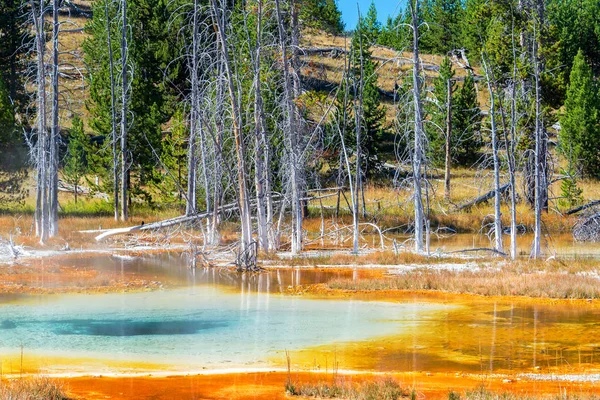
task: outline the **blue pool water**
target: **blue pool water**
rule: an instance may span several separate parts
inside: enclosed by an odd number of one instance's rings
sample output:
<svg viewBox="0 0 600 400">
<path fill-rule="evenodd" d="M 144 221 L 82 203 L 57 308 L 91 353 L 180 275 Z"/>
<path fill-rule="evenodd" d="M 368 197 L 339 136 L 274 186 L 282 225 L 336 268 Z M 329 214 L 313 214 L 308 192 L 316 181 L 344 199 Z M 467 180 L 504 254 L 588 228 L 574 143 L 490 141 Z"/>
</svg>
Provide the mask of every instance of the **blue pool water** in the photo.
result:
<svg viewBox="0 0 600 400">
<path fill-rule="evenodd" d="M 444 309 L 444 304 L 406 304 L 344 300 L 313 300 L 254 291 L 234 291 L 218 285 L 202 284 L 195 286 L 155 292 L 87 295 L 79 294 L 39 296 L 0 304 L 0 354 L 17 354 L 23 345 L 25 355 L 57 355 L 68 358 L 93 358 L 117 361 L 145 362 L 175 365 L 190 369 L 269 365 L 268 359 L 283 357 L 283 351 L 330 344 L 333 349 L 337 343 L 365 340 L 374 337 L 399 333 L 410 327 L 415 328 L 424 315 Z"/>
</svg>

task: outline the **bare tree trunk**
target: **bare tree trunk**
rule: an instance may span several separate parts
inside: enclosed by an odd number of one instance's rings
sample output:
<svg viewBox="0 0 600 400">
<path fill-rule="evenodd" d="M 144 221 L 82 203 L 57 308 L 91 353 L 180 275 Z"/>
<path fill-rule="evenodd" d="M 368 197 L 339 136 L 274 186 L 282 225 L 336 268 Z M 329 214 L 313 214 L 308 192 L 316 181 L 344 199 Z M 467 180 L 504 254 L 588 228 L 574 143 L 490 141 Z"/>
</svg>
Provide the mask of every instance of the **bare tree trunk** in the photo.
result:
<svg viewBox="0 0 600 400">
<path fill-rule="evenodd" d="M 256 191 L 257 213 L 258 236 L 260 248 L 267 252 L 269 252 L 268 227 L 265 186 L 267 186 L 268 174 L 266 167 L 268 168 L 268 164 L 264 164 L 267 144 L 264 120 L 263 103 L 261 88 L 261 74 L 260 63 L 261 57 L 262 15 L 263 11 L 262 6 L 262 0 L 258 0 L 256 36 L 256 44 L 253 59 L 255 95 L 254 102 L 255 138 L 256 155 L 255 156 L 255 185 Z"/>
<path fill-rule="evenodd" d="M 542 203 L 542 195 L 543 191 L 542 186 L 544 182 L 542 175 L 543 174 L 541 163 L 543 155 L 542 152 L 544 148 L 542 141 L 542 135 L 541 96 L 540 69 L 538 54 L 538 40 L 537 35 L 539 34 L 536 30 L 537 25 L 534 21 L 533 59 L 534 65 L 535 93 L 535 151 L 534 155 L 535 161 L 534 173 L 535 183 L 535 202 L 534 211 L 535 215 L 534 232 L 534 237 L 531 252 L 531 258 L 538 259 L 541 255 L 541 216 L 543 204 Z"/>
<path fill-rule="evenodd" d="M 420 70 L 419 47 L 419 31 L 418 12 L 419 0 L 410 0 L 411 8 L 411 22 L 413 34 L 413 90 L 414 112 L 414 135 L 413 174 L 414 194 L 415 252 L 422 253 L 424 249 L 424 244 L 423 240 L 424 232 L 424 215 L 422 193 L 422 184 L 421 180 L 423 155 L 423 125 L 422 108 L 420 88 Z"/>
<path fill-rule="evenodd" d="M 37 124 L 37 145 L 34 151 L 35 153 L 37 175 L 36 180 L 36 207 L 35 214 L 36 236 L 40 237 L 40 242 L 43 243 L 48 239 L 47 210 L 46 145 L 46 101 L 45 78 L 45 49 L 46 45 L 45 41 L 44 24 L 45 13 L 43 0 L 39 0 L 39 11 L 37 8 L 35 1 L 31 0 L 31 5 L 35 34 L 37 66 L 37 115 L 38 119 Z"/>
<path fill-rule="evenodd" d="M 212 6 L 221 46 L 222 56 L 226 74 L 229 94 L 231 102 L 236 153 L 237 159 L 238 197 L 240 216 L 242 228 L 241 249 L 244 253 L 250 250 L 252 239 L 252 231 L 250 207 L 246 182 L 245 149 L 241 126 L 241 116 L 233 79 L 233 73 L 231 68 L 226 34 L 223 22 L 220 17 L 220 13 L 215 0 L 211 0 L 211 6 Z M 244 268 L 254 268 L 254 265 L 245 265 Z"/>
<path fill-rule="evenodd" d="M 127 16 L 127 0 L 121 0 L 122 24 L 121 57 L 122 73 L 122 87 L 121 122 L 121 185 L 121 221 L 128 221 L 128 174 L 127 139 L 127 114 L 128 70 L 127 66 L 128 58 L 128 52 L 127 33 L 128 29 Z"/>
<path fill-rule="evenodd" d="M 444 196 L 446 200 L 450 201 L 450 194 L 451 186 L 450 188 L 451 174 L 451 150 L 452 128 L 452 83 L 451 79 L 447 79 L 447 84 L 446 114 L 446 132 L 445 155 L 445 168 L 444 191 Z"/>
<path fill-rule="evenodd" d="M 488 67 L 484 53 L 482 55 L 482 60 L 485 72 L 488 90 L 490 97 L 490 116 L 491 132 L 492 152 L 494 171 L 494 223 L 495 249 L 499 252 L 503 252 L 501 213 L 500 173 L 500 169 L 498 151 L 498 141 L 495 116 L 496 112 L 495 103 L 495 96 L 492 81 L 492 73 Z"/>
<path fill-rule="evenodd" d="M 196 213 L 197 204 L 196 195 L 196 187 L 197 181 L 196 177 L 197 161 L 196 148 L 197 136 L 197 125 L 199 121 L 198 109 L 199 107 L 198 90 L 198 27 L 199 9 L 198 0 L 194 0 L 192 43 L 191 68 L 191 101 L 190 124 L 190 129 L 188 145 L 188 174 L 187 187 L 186 210 L 186 215 L 190 216 Z"/>
<path fill-rule="evenodd" d="M 288 126 L 287 126 L 289 146 L 289 152 L 291 168 L 291 196 L 292 226 L 291 249 L 292 254 L 297 254 L 302 248 L 302 209 L 300 200 L 301 190 L 299 171 L 299 159 L 301 152 L 299 148 L 299 144 L 296 120 L 297 112 L 293 101 L 294 95 L 294 91 L 299 91 L 299 85 L 296 79 L 291 79 L 287 54 L 287 48 L 285 38 L 284 23 L 280 8 L 280 0 L 275 0 L 278 24 L 279 36 L 281 45 L 284 80 L 284 92 L 287 111 Z M 296 12 L 293 4 L 291 4 L 292 14 Z"/>
<path fill-rule="evenodd" d="M 107 34 L 107 41 L 109 60 L 110 91 L 111 93 L 111 130 L 113 165 L 113 198 L 114 218 L 116 222 L 119 218 L 119 172 L 118 170 L 119 164 L 117 148 L 116 107 L 116 90 L 114 72 L 114 61 L 111 36 L 111 27 L 109 11 L 109 0 L 105 0 L 105 14 Z"/>
<path fill-rule="evenodd" d="M 49 146 L 49 200 L 50 204 L 49 211 L 49 236 L 52 237 L 58 235 L 58 164 L 59 160 L 58 151 L 58 144 L 60 132 L 59 121 L 59 27 L 60 27 L 58 18 L 59 10 L 59 0 L 53 0 L 53 45 L 52 84 L 52 124 L 50 141 Z"/>
<path fill-rule="evenodd" d="M 214 161 L 213 193 L 214 197 L 213 203 L 215 211 L 212 216 L 208 235 L 209 241 L 212 245 L 218 245 L 219 241 L 219 235 L 218 228 L 220 221 L 220 209 L 222 190 L 221 191 L 222 179 L 222 166 L 220 161 L 215 156 Z M 216 93 L 216 114 L 217 118 L 216 125 L 216 134 L 215 147 L 218 152 L 223 140 L 223 122 L 219 116 L 223 116 L 224 90 L 223 83 L 221 78 L 223 74 L 222 72 L 223 66 L 219 56 L 219 60 L 217 66 L 218 75 Z"/>
<path fill-rule="evenodd" d="M 511 191 L 510 189 L 511 214 L 510 218 L 511 222 L 511 231 L 510 235 L 511 239 L 510 251 L 511 259 L 516 261 L 517 253 L 517 222 L 516 205 L 517 201 L 516 196 L 516 167 L 515 156 L 516 134 L 517 125 L 516 114 L 517 103 L 516 105 L 517 59 L 516 48 L 514 36 L 514 16 L 513 18 L 511 31 L 513 62 L 512 84 L 511 103 L 511 111 L 510 144 L 507 144 L 509 175 Z"/>
</svg>

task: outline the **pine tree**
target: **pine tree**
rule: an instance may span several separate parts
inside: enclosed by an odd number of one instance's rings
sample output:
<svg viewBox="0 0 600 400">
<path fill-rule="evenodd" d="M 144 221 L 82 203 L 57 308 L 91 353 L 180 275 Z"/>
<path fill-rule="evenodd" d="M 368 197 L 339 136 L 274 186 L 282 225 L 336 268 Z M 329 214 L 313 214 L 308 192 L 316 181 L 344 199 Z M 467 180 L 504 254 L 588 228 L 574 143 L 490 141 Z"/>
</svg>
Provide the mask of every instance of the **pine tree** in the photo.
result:
<svg viewBox="0 0 600 400">
<path fill-rule="evenodd" d="M 429 113 L 432 117 L 431 123 L 427 124 L 427 129 L 426 129 L 429 145 L 427 150 L 429 158 L 433 165 L 440 166 L 444 163 L 446 136 L 446 120 L 448 112 L 447 106 L 448 80 L 452 80 L 455 73 L 448 57 L 445 57 L 440 65 L 439 74 L 434 81 L 434 89 L 433 93 L 435 100 L 429 108 Z M 456 85 L 451 82 L 451 89 Z"/>
<path fill-rule="evenodd" d="M 344 32 L 344 24 L 341 17 L 341 13 L 338 8 L 336 0 L 304 0 L 301 5 L 299 18 L 302 24 L 305 27 L 324 30 L 332 34 L 338 35 Z"/>
<path fill-rule="evenodd" d="M 378 151 L 377 144 L 383 133 L 385 118 L 385 111 L 381 103 L 377 82 L 378 77 L 370 48 L 375 39 L 375 32 L 378 32 L 376 11 L 370 13 L 370 18 L 360 20 L 352 40 L 352 54 L 349 78 L 350 92 L 353 102 L 360 102 L 362 94 L 361 125 L 361 151 L 364 162 L 363 171 L 368 175 L 372 175 L 377 168 L 378 160 Z M 348 130 L 349 135 L 348 144 L 356 146 L 354 134 Z M 372 4 L 372 10 L 376 10 Z M 362 87 L 362 93 L 359 92 Z"/>
<path fill-rule="evenodd" d="M 183 59 L 177 56 L 181 45 L 177 30 L 169 29 L 169 11 L 168 2 L 161 0 L 128 0 L 128 23 L 131 36 L 128 41 L 129 51 L 128 55 L 130 84 L 128 111 L 133 117 L 128 124 L 128 143 L 130 155 L 132 188 L 137 189 L 130 193 L 149 199 L 148 193 L 138 188 L 149 183 L 157 183 L 160 178 L 157 169 L 161 148 L 161 126 L 169 120 L 174 111 L 177 98 L 174 93 L 182 93 L 181 86 L 185 84 Z M 104 10 L 106 0 L 94 3 L 93 18 L 86 27 L 86 31 L 89 35 L 83 43 L 86 63 L 90 66 L 90 101 L 88 105 L 91 115 L 90 126 L 97 138 L 97 150 L 89 159 L 92 170 L 103 178 L 102 191 L 112 192 L 112 173 L 109 167 L 112 156 L 109 144 L 111 133 L 111 103 L 106 24 Z M 120 38 L 120 29 L 116 5 L 111 2 L 109 8 L 113 38 Z M 115 68 L 115 76 L 120 77 L 121 52 L 119 40 L 112 40 Z M 117 97 L 120 103 L 120 93 Z M 178 5 L 170 4 L 173 8 Z"/>
<path fill-rule="evenodd" d="M 0 76 L 0 146 L 5 146 L 11 143 L 14 144 L 15 120 L 14 109 L 9 97 L 9 92 L 2 78 Z"/>
<path fill-rule="evenodd" d="M 0 78 L 3 78 L 10 97 L 16 104 L 18 108 L 25 105 L 23 101 L 26 96 L 26 92 L 24 86 L 24 74 L 22 73 L 25 67 L 23 60 L 28 49 L 22 44 L 29 41 L 30 37 L 24 23 L 24 13 L 21 8 L 22 2 L 15 0 L 0 0 Z"/>
<path fill-rule="evenodd" d="M 406 26 L 403 25 L 406 15 L 404 14 L 400 14 L 394 18 L 388 17 L 386 23 L 382 28 L 380 33 L 377 39 L 377 43 L 383 46 L 389 47 L 396 50 L 401 51 L 406 48 L 409 43 L 409 31 Z"/>
<path fill-rule="evenodd" d="M 463 9 L 461 0 L 425 0 L 421 9 L 421 19 L 428 24 L 428 28 L 424 30 L 421 42 L 423 51 L 438 54 L 445 54 L 453 49 L 461 47 L 459 40 L 460 28 L 462 21 Z"/>
<path fill-rule="evenodd" d="M 362 33 L 364 38 L 369 45 L 376 43 L 377 40 L 381 32 L 381 25 L 378 20 L 377 14 L 377 10 L 374 2 L 371 2 L 369 8 L 365 17 L 361 21 L 359 29 L 360 29 Z"/>
<path fill-rule="evenodd" d="M 79 186 L 82 179 L 87 173 L 87 152 L 86 150 L 89 139 L 84 130 L 83 122 L 77 114 L 72 118 L 72 126 L 68 133 L 68 148 L 66 156 L 65 164 L 63 168 L 63 176 L 66 182 L 74 186 L 74 198 L 76 204 L 78 197 Z"/>
<path fill-rule="evenodd" d="M 454 97 L 453 104 L 453 132 L 454 140 L 452 149 L 453 159 L 458 165 L 469 167 L 479 158 L 479 151 L 483 143 L 480 134 L 481 112 L 476 92 L 474 78 L 472 73 L 468 73 L 462 85 L 457 91 Z"/>
<path fill-rule="evenodd" d="M 600 146 L 600 129 L 598 99 L 598 89 L 593 77 L 591 67 L 586 61 L 581 49 L 574 58 L 573 65 L 570 76 L 570 82 L 567 91 L 564 109 L 564 113 L 560 119 L 561 127 L 559 138 L 561 152 L 568 161 L 568 171 L 579 172 L 585 175 L 600 178 L 600 158 L 598 150 Z"/>
</svg>

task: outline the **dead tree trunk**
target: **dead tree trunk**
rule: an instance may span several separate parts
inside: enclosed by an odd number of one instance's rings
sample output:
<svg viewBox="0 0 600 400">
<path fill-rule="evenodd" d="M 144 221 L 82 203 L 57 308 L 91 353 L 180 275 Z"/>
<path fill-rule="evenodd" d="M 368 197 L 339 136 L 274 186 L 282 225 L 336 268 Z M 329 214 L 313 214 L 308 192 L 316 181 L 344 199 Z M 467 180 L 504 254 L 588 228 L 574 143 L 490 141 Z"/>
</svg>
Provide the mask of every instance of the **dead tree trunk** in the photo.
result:
<svg viewBox="0 0 600 400">
<path fill-rule="evenodd" d="M 535 164 L 534 174 L 535 180 L 535 202 L 534 211 L 535 215 L 534 232 L 534 237 L 531 252 L 531 258 L 538 259 L 541 255 L 541 217 L 547 195 L 546 176 L 546 145 L 541 102 L 541 70 L 542 66 L 539 54 L 539 50 L 540 34 L 541 10 L 536 10 L 534 14 L 534 34 L 532 52 L 535 87 L 535 154 L 534 152 Z"/>
<path fill-rule="evenodd" d="M 267 171 L 268 164 L 265 164 L 265 155 L 268 144 L 266 140 L 266 127 L 263 108 L 263 103 L 261 87 L 261 67 L 260 63 L 261 59 L 262 44 L 261 40 L 262 32 L 262 17 L 263 15 L 262 0 L 258 0 L 257 5 L 258 7 L 256 19 L 256 42 L 253 54 L 254 84 L 255 95 L 254 100 L 255 146 L 256 151 L 255 158 L 255 183 L 259 247 L 266 252 L 269 252 L 268 225 L 270 222 L 267 218 L 267 197 L 266 188 L 269 175 Z"/>
<path fill-rule="evenodd" d="M 40 238 L 40 242 L 44 243 L 48 237 L 47 210 L 47 174 L 46 143 L 47 139 L 46 120 L 45 61 L 45 51 L 46 45 L 44 28 L 45 10 L 43 0 L 39 0 L 39 8 L 35 1 L 31 0 L 31 7 L 32 17 L 34 26 L 37 69 L 37 142 L 34 152 L 34 157 L 36 164 L 36 206 L 35 215 L 36 235 Z"/>
<path fill-rule="evenodd" d="M 486 77 L 487 85 L 490 98 L 490 116 L 491 134 L 492 152 L 494 171 L 494 225 L 495 249 L 499 252 L 503 252 L 501 213 L 500 180 L 500 168 L 498 152 L 498 142 L 496 122 L 495 116 L 496 112 L 495 103 L 495 92 L 494 94 L 492 79 L 493 74 L 486 62 L 485 54 L 482 53 L 482 60 Z"/>
<path fill-rule="evenodd" d="M 252 236 L 251 213 L 246 182 L 245 149 L 241 126 L 242 123 L 240 110 L 233 79 L 233 72 L 231 67 L 226 34 L 223 21 L 221 20 L 219 8 L 217 7 L 216 0 L 211 0 L 211 5 L 213 10 L 214 20 L 217 29 L 221 47 L 223 65 L 224 65 L 231 104 L 237 163 L 238 193 L 239 210 L 242 228 L 241 249 L 242 254 L 246 254 L 251 250 L 252 240 Z M 248 269 L 254 269 L 255 265 L 244 265 L 243 268 Z"/>
<path fill-rule="evenodd" d="M 198 109 L 199 107 L 198 90 L 198 27 L 199 9 L 198 0 L 194 0 L 194 6 L 192 28 L 192 43 L 191 66 L 191 99 L 190 124 L 189 122 L 190 130 L 188 142 L 188 168 L 187 187 L 186 210 L 186 215 L 190 216 L 196 213 L 196 208 L 197 204 L 196 197 L 196 185 L 197 181 L 196 177 L 197 161 L 196 147 L 197 137 L 197 125 L 199 122 Z"/>
<path fill-rule="evenodd" d="M 49 209 L 49 236 L 52 237 L 58 235 L 58 165 L 59 161 L 58 150 L 58 145 L 60 133 L 59 120 L 59 30 L 60 26 L 58 18 L 60 5 L 58 0 L 53 0 L 53 26 L 52 77 L 51 81 L 52 89 L 52 123 L 49 147 L 49 200 L 50 204 Z"/>
<path fill-rule="evenodd" d="M 293 101 L 294 95 L 294 87 L 300 83 L 293 84 L 298 80 L 290 78 L 290 73 L 285 36 L 285 26 L 280 8 L 280 0 L 275 0 L 280 44 L 281 45 L 284 81 L 284 91 L 287 119 L 287 127 L 286 127 L 289 145 L 288 152 L 290 158 L 291 178 L 291 196 L 292 226 L 291 249 L 292 254 L 296 254 L 302 250 L 302 209 L 300 200 L 301 194 L 301 189 L 299 172 L 299 159 L 301 152 L 299 148 L 298 129 L 296 122 L 296 109 Z M 294 13 L 294 5 L 292 4 L 292 13 Z"/>
<path fill-rule="evenodd" d="M 415 251 L 421 254 L 424 250 L 424 214 L 422 194 L 422 180 L 423 142 L 423 119 L 420 84 L 419 33 L 418 10 L 419 4 L 419 0 L 411 0 L 411 26 L 413 33 L 413 91 L 414 113 L 414 139 L 413 170 L 414 202 L 414 220 L 415 228 L 414 232 L 415 246 Z"/>
<path fill-rule="evenodd" d="M 450 185 L 451 177 L 450 173 L 451 163 L 451 150 L 452 128 L 452 82 L 450 78 L 447 82 L 446 115 L 446 132 L 445 155 L 445 168 L 444 191 L 444 196 L 446 200 L 450 201 Z"/>
<path fill-rule="evenodd" d="M 121 162 L 121 221 L 128 221 L 128 175 L 129 169 L 127 153 L 127 114 L 128 110 L 127 105 L 128 98 L 127 94 L 128 90 L 128 70 L 127 66 L 128 58 L 128 52 L 127 33 L 128 29 L 127 16 L 127 0 L 121 0 L 122 24 L 121 53 L 121 73 L 122 77 L 121 110 Z"/>
<path fill-rule="evenodd" d="M 512 82 L 511 105 L 511 113 L 510 142 L 507 146 L 508 158 L 509 180 L 511 189 L 510 194 L 510 212 L 511 230 L 510 235 L 511 239 L 510 254 L 512 260 L 516 260 L 517 254 L 517 220 L 516 205 L 517 201 L 516 192 L 516 164 L 515 157 L 516 135 L 517 124 L 516 117 L 516 112 L 517 106 L 516 102 L 517 62 L 516 48 L 514 34 L 514 16 L 513 16 L 511 33 L 513 61 Z"/>
<path fill-rule="evenodd" d="M 109 13 L 109 0 L 105 0 L 105 14 L 107 34 L 107 41 L 109 61 L 110 90 L 111 98 L 111 131 L 113 166 L 112 164 L 113 180 L 113 196 L 114 218 L 116 222 L 119 218 L 119 164 L 117 148 L 116 107 L 116 91 L 114 71 L 114 61 L 112 45 L 110 16 Z"/>
</svg>

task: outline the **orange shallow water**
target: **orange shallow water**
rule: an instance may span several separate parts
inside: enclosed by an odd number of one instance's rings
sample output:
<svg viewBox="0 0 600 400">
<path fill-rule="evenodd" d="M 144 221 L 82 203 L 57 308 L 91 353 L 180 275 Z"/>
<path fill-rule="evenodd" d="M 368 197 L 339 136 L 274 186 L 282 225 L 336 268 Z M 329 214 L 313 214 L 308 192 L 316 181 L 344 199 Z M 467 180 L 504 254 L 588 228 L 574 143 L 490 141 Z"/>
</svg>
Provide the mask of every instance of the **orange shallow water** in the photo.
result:
<svg viewBox="0 0 600 400">
<path fill-rule="evenodd" d="M 289 399 L 284 390 L 287 374 L 282 372 L 241 373 L 220 375 L 204 375 L 161 377 L 136 377 L 120 378 L 88 377 L 65 379 L 64 383 L 71 395 L 91 400 L 110 399 L 151 399 L 155 400 L 180 399 L 248 400 L 265 399 Z M 587 383 L 557 382 L 542 382 L 510 379 L 480 375 L 434 374 L 425 373 L 397 373 L 392 375 L 404 388 L 416 390 L 420 398 L 437 399 L 447 399 L 449 391 L 462 392 L 476 389 L 482 386 L 491 391 L 501 393 L 508 392 L 525 396 L 539 396 L 563 393 L 578 394 L 600 394 L 598 385 Z M 296 383 L 308 383 L 331 382 L 331 374 L 292 373 L 292 380 Z M 367 380 L 379 379 L 378 376 L 368 374 L 353 375 L 342 375 L 337 378 L 345 381 L 357 383 Z"/>
</svg>

